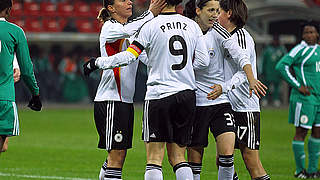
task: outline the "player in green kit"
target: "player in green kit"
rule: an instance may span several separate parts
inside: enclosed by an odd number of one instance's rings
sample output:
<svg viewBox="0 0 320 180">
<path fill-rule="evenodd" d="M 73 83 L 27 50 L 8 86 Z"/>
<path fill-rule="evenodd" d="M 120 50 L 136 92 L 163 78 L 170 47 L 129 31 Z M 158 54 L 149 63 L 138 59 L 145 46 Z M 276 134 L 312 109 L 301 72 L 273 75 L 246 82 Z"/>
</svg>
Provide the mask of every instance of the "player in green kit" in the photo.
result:
<svg viewBox="0 0 320 180">
<path fill-rule="evenodd" d="M 302 33 L 303 42 L 295 47 L 286 55 L 280 60 L 276 67 L 276 68 L 281 74 L 284 79 L 288 82 L 292 89 L 290 97 L 289 114 L 289 122 L 295 125 L 295 135 L 293 139 L 292 144 L 296 166 L 296 171 L 294 177 L 303 179 L 312 178 L 320 178 L 320 174 L 318 170 L 318 162 L 320 151 L 320 74 L 320 47 L 317 43 L 319 39 L 318 25 L 310 21 L 303 26 Z M 309 166 L 306 172 L 305 168 L 305 162 L 304 141 L 309 129 L 313 130 L 308 142 Z M 290 66 L 294 69 L 295 77 L 289 71 Z"/>
<path fill-rule="evenodd" d="M 26 38 L 23 30 L 19 27 L 13 24 L 6 21 L 10 14 L 12 5 L 12 0 L 1 0 L 0 3 L 0 62 L 0 149 L 2 149 L 3 144 L 7 136 L 15 136 L 19 135 L 19 124 L 17 110 L 15 102 L 15 94 L 13 72 L 13 67 L 14 53 L 16 53 L 17 58 L 21 73 L 21 77 L 24 81 L 27 86 L 30 90 L 32 94 L 32 98 L 30 101 L 28 106 L 32 109 L 36 111 L 40 111 L 42 106 L 39 96 L 39 90 L 34 74 L 33 69 L 33 65 L 30 58 L 29 51 Z"/>
<path fill-rule="evenodd" d="M 262 73 L 264 82 L 263 83 L 268 87 L 272 87 L 269 94 L 266 94 L 266 97 L 264 97 L 262 105 L 264 104 L 268 104 L 268 101 L 273 103 L 274 107 L 278 107 L 281 105 L 280 98 L 281 81 L 279 81 L 280 75 L 278 72 L 270 71 L 270 69 L 274 69 L 279 60 L 284 56 L 287 52 L 286 48 L 282 45 L 280 43 L 279 36 L 277 35 L 273 35 L 273 39 L 272 43 L 265 48 L 262 54 L 262 61 Z"/>
</svg>

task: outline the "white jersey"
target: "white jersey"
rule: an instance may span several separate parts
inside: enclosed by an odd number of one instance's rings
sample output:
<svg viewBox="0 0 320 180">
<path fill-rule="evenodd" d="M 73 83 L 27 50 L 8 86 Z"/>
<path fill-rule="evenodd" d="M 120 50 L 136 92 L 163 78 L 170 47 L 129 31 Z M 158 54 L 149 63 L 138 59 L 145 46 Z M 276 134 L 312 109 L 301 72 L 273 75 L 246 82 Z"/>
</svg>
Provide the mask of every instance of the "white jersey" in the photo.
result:
<svg viewBox="0 0 320 180">
<path fill-rule="evenodd" d="M 226 56 L 232 55 L 233 61 L 236 64 L 241 68 L 246 64 L 250 64 L 249 57 L 245 51 L 240 47 L 235 39 L 231 37 L 230 33 L 218 23 L 214 23 L 213 27 L 208 30 L 204 37 L 206 43 L 207 49 L 210 59 L 210 63 L 208 68 L 195 71 L 196 84 L 198 89 L 196 92 L 196 100 L 197 106 L 207 106 L 219 104 L 224 103 L 228 103 L 229 101 L 226 93 L 221 94 L 217 99 L 213 100 L 207 100 L 207 94 L 213 90 L 209 88 L 215 84 L 219 84 L 224 87 L 225 82 L 226 82 L 224 65 L 226 60 L 225 59 Z"/>
<path fill-rule="evenodd" d="M 148 71 L 147 90 L 145 100 L 160 99 L 174 94 L 184 90 L 195 90 L 196 88 L 193 68 L 196 69 L 206 68 L 209 63 L 209 59 L 202 33 L 200 27 L 192 20 L 176 13 L 165 13 L 159 15 L 147 23 L 143 26 L 128 50 L 107 58 L 101 57 L 97 58 L 95 65 L 103 69 L 117 66 L 121 66 L 129 64 L 136 60 L 142 49 L 145 49 L 148 57 L 149 58 L 143 62 L 146 64 Z"/>
<path fill-rule="evenodd" d="M 135 90 L 135 81 L 138 64 L 139 63 L 135 62 L 125 67 L 115 67 L 117 68 L 103 70 L 101 80 L 97 90 L 96 96 L 94 101 L 104 101 L 109 100 L 116 101 L 120 101 L 128 103 L 132 103 Z M 133 34 L 137 32 L 140 27 L 146 22 L 150 20 L 154 17 L 151 11 L 147 11 L 137 18 L 125 24 L 122 24 L 113 19 L 106 21 L 103 26 L 100 35 L 100 51 L 102 57 L 106 57 L 111 56 L 122 51 L 126 50 L 130 44 L 129 39 Z"/>
<path fill-rule="evenodd" d="M 260 112 L 259 99 L 254 93 L 250 98 L 249 91 L 249 84 L 246 77 L 244 72 L 232 60 L 231 62 L 227 57 L 225 65 L 226 78 L 228 81 L 226 84 L 228 90 L 227 93 L 233 110 L 239 112 Z M 253 39 L 249 33 L 243 28 L 239 29 L 236 29 L 232 35 L 232 36 L 238 43 L 250 56 L 250 61 L 252 66 L 252 70 L 255 78 L 257 79 L 256 59 L 255 44 Z"/>
</svg>

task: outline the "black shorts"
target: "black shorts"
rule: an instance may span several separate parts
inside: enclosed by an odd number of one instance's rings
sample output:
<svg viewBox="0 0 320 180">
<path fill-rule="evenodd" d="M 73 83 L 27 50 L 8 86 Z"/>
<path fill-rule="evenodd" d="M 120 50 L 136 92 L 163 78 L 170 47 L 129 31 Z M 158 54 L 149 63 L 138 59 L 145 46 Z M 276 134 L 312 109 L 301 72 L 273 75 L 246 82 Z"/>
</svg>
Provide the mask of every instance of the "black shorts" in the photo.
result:
<svg viewBox="0 0 320 180">
<path fill-rule="evenodd" d="M 105 149 L 109 151 L 114 149 L 121 150 L 128 149 L 132 147 L 133 126 L 134 120 L 134 110 L 133 103 L 127 103 L 116 101 L 105 101 L 103 102 L 94 102 L 94 117 L 97 130 L 99 135 L 99 139 L 98 148 Z"/>
<path fill-rule="evenodd" d="M 193 124 L 192 143 L 188 146 L 193 147 L 207 147 L 208 145 L 208 139 L 209 127 L 215 138 L 216 138 L 221 134 L 222 134 L 226 132 L 235 132 L 235 125 L 233 116 L 233 112 L 230 103 L 222 103 L 224 104 L 220 104 L 208 106 L 197 106 L 196 109 L 196 117 L 194 125 Z"/>
<path fill-rule="evenodd" d="M 142 139 L 146 142 L 161 142 L 176 143 L 184 146 L 188 145 L 191 141 L 191 137 L 192 125 L 194 121 L 195 109 L 195 92 L 191 90 L 185 90 L 170 96 L 161 99 L 151 100 L 146 100 L 144 106 L 143 124 L 143 128 Z"/>
<path fill-rule="evenodd" d="M 234 112 L 234 115 L 236 124 L 237 134 L 237 138 L 235 146 L 237 148 L 239 148 L 239 143 L 243 144 L 250 149 L 255 150 L 259 150 L 260 142 L 260 112 Z"/>
</svg>

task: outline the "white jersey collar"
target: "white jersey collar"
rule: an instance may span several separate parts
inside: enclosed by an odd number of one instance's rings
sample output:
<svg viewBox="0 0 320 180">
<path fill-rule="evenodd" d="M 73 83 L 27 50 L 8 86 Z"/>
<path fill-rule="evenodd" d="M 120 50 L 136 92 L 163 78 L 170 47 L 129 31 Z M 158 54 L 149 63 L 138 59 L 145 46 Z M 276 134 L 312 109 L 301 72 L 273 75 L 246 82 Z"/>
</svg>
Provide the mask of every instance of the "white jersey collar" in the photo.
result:
<svg viewBox="0 0 320 180">
<path fill-rule="evenodd" d="M 6 21 L 6 19 L 4 18 L 0 18 L 0 21 Z"/>
</svg>

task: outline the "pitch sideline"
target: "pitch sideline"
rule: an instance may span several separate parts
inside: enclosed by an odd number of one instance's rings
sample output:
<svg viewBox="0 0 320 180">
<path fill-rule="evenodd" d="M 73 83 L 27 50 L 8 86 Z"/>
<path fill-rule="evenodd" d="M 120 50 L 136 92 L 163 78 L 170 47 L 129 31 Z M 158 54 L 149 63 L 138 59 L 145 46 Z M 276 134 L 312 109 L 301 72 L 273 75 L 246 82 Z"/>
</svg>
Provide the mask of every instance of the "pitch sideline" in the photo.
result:
<svg viewBox="0 0 320 180">
<path fill-rule="evenodd" d="M 47 179 L 64 180 L 92 180 L 94 179 L 86 178 L 80 178 L 70 177 L 66 177 L 50 176 L 45 176 L 29 175 L 23 175 L 8 173 L 4 173 L 0 172 L 0 176 L 7 177 L 17 177 L 24 178 L 41 179 Z"/>
</svg>

